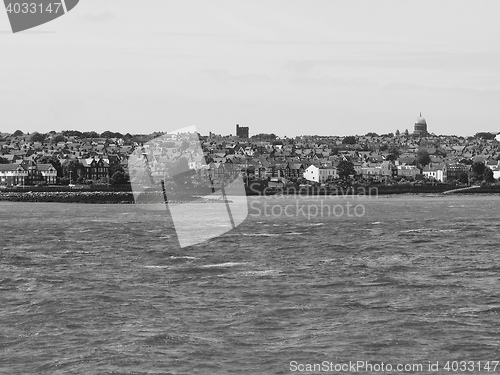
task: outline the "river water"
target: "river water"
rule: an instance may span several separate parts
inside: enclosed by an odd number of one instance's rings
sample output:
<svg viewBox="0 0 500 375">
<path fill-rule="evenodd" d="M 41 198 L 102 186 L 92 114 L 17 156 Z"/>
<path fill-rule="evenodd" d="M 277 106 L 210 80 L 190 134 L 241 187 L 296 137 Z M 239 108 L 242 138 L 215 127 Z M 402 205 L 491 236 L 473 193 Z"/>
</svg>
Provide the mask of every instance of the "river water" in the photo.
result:
<svg viewBox="0 0 500 375">
<path fill-rule="evenodd" d="M 172 223 L 165 211 L 147 211 L 135 205 L 102 205 L 0 202 L 0 373 L 5 374 L 239 374 L 350 373 L 346 371 L 305 371 L 314 366 L 364 361 L 372 365 L 423 364 L 420 373 L 451 373 L 445 369 L 447 361 L 476 361 L 467 373 L 485 373 L 477 367 L 500 360 L 500 196 L 400 196 L 339 199 L 335 204 L 359 206 L 354 214 L 305 216 L 298 211 L 295 198 L 255 198 L 249 217 L 237 228 L 210 241 L 180 249 Z M 319 198 L 310 198 L 306 204 L 320 205 Z M 272 208 L 266 212 L 261 208 L 264 201 Z M 438 364 L 437 371 L 429 371 L 429 364 Z M 393 369 L 376 373 L 402 373 Z"/>
</svg>

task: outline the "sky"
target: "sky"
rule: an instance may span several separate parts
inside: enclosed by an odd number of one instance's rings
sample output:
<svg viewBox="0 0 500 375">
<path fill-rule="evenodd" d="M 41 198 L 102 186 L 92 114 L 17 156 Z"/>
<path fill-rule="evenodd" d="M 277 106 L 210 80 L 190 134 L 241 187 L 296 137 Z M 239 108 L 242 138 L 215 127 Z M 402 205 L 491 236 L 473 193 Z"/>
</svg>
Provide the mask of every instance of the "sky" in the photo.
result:
<svg viewBox="0 0 500 375">
<path fill-rule="evenodd" d="M 472 135 L 480 131 L 500 132 L 500 21 L 500 3 L 496 0 L 467 1 L 461 0 L 189 0 L 81 0 L 77 6 L 63 17 L 25 32 L 12 34 L 6 12 L 0 12 L 0 133 L 71 130 L 102 132 L 108 130 L 135 134 L 174 130 L 194 125 L 200 133 L 235 134 L 235 124 L 250 127 L 250 134 L 274 133 L 280 136 L 315 135 L 361 135 L 371 131 L 380 134 L 408 129 L 411 133 L 420 111 L 426 119 L 429 131 L 436 134 Z"/>
</svg>

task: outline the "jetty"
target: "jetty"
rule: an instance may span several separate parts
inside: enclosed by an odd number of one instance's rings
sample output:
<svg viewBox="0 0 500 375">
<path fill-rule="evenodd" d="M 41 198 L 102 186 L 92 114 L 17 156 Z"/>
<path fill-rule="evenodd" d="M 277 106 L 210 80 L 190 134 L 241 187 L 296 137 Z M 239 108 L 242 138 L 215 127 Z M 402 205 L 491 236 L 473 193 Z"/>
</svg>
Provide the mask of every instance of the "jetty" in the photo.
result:
<svg viewBox="0 0 500 375">
<path fill-rule="evenodd" d="M 466 193 L 471 191 L 472 190 L 480 188 L 480 186 L 470 186 L 468 187 L 454 189 L 443 192 L 443 194 L 447 194 L 462 193 Z"/>
</svg>

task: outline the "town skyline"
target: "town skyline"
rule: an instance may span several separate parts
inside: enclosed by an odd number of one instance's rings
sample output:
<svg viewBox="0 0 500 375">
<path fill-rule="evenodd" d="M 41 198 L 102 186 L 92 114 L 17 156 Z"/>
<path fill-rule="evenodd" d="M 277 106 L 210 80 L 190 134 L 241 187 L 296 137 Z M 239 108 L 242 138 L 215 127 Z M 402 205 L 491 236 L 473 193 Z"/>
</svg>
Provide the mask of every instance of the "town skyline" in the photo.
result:
<svg viewBox="0 0 500 375">
<path fill-rule="evenodd" d="M 252 126 L 243 126 L 240 124 L 232 124 L 233 128 L 227 127 L 226 133 L 219 133 L 209 130 L 205 133 L 198 131 L 201 136 L 208 136 L 211 134 L 224 137 L 238 137 L 238 127 L 245 129 L 250 138 L 262 134 L 273 134 L 280 138 L 311 137 L 309 136 L 328 137 L 333 137 L 364 136 L 368 134 L 375 134 L 379 136 L 383 136 L 392 134 L 409 132 L 407 135 L 424 138 L 428 136 L 463 137 L 473 137 L 479 133 L 490 133 L 496 135 L 500 134 L 500 130 L 492 131 L 487 130 L 477 127 L 473 133 L 467 134 L 438 134 L 432 130 L 432 126 L 428 128 L 427 122 L 421 111 L 420 114 L 412 125 L 405 128 L 397 128 L 392 131 L 386 132 L 379 132 L 373 129 L 363 134 L 346 133 L 344 134 L 316 134 L 310 133 L 283 135 L 278 134 L 272 130 L 268 129 L 264 132 L 257 133 L 251 132 Z M 123 135 L 128 134 L 136 136 L 158 134 L 166 134 L 175 130 L 166 131 L 158 129 L 148 132 L 125 132 L 119 129 L 106 129 L 101 132 L 94 128 L 89 130 L 73 129 L 69 129 L 43 131 L 41 130 L 36 130 L 29 132 L 22 129 L 16 129 L 11 132 L 6 132 L 0 129 L 0 136 L 14 135 L 15 133 L 20 131 L 23 135 L 27 135 L 35 133 L 44 134 L 62 134 L 66 132 L 95 133 L 94 137 L 98 138 L 105 133 L 115 133 Z M 415 125 L 423 118 L 427 134 L 417 134 Z M 106 135 L 105 138 L 113 138 Z M 247 138 L 239 136 L 240 139 Z"/>
<path fill-rule="evenodd" d="M 152 0 L 142 9 L 133 1 L 87 0 L 65 16 L 26 33 L 10 34 L 7 13 L 0 13 L 0 47 L 7 58 L 0 62 L 4 74 L 0 87 L 1 131 L 12 132 L 18 129 L 28 132 L 73 129 L 138 133 L 166 131 L 194 125 L 205 135 L 210 131 L 220 134 L 237 123 L 251 127 L 254 134 L 263 133 L 269 129 L 281 136 L 308 134 L 365 134 L 369 132 L 386 133 L 411 127 L 420 110 L 428 120 L 430 130 L 436 134 L 468 135 L 478 128 L 482 131 L 497 131 L 498 125 L 497 104 L 500 100 L 500 74 L 498 70 L 500 26 L 495 17 L 500 12 L 500 3 L 487 0 L 477 3 L 465 1 L 355 1 L 261 1 L 244 2 L 219 0 L 208 3 L 197 0 L 183 2 Z"/>
</svg>

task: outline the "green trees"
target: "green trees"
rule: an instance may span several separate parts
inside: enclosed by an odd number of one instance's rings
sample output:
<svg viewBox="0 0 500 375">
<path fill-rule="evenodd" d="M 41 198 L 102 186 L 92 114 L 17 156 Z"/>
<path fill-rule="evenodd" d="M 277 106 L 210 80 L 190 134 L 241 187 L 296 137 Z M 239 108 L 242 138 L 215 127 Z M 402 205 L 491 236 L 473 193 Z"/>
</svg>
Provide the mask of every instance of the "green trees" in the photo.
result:
<svg viewBox="0 0 500 375">
<path fill-rule="evenodd" d="M 71 175 L 71 181 L 76 181 L 78 177 L 82 175 L 84 170 L 84 168 L 82 164 L 77 160 L 66 160 L 62 165 L 63 176 L 66 178 L 70 178 Z"/>
<path fill-rule="evenodd" d="M 495 181 L 494 177 L 493 176 L 493 171 L 489 168 L 482 162 L 478 161 L 477 161 L 472 164 L 471 169 L 472 174 L 475 179 L 480 181 L 484 181 L 488 183 L 491 183 Z"/>
<path fill-rule="evenodd" d="M 395 161 L 399 158 L 400 154 L 400 151 L 396 146 L 392 146 L 388 149 L 389 153 L 386 158 L 391 161 Z"/>
<path fill-rule="evenodd" d="M 52 140 L 52 143 L 55 144 L 59 143 L 60 142 L 66 142 L 66 137 L 65 137 L 61 134 L 56 135 Z"/>
<path fill-rule="evenodd" d="M 37 133 L 39 132 L 35 132 L 31 134 L 30 138 L 30 142 L 39 142 L 43 143 L 45 140 L 45 135 L 43 134 Z"/>
<path fill-rule="evenodd" d="M 129 176 L 121 170 L 117 170 L 112 176 L 111 175 L 110 182 L 112 185 L 125 184 L 129 182 Z"/>
<path fill-rule="evenodd" d="M 472 172 L 474 177 L 478 179 L 482 179 L 485 172 L 487 168 L 485 164 L 477 161 L 472 164 L 471 169 Z"/>
<path fill-rule="evenodd" d="M 483 174 L 483 181 L 488 182 L 486 183 L 491 183 L 495 182 L 494 175 L 493 177 L 493 172 L 490 168 L 486 168 L 486 169 Z"/>
<path fill-rule="evenodd" d="M 490 140 L 494 139 L 496 135 L 492 133 L 488 132 L 477 132 L 474 137 L 477 138 L 481 139 Z"/>
<path fill-rule="evenodd" d="M 353 163 L 349 161 L 341 160 L 343 161 L 340 161 L 337 167 L 337 171 L 340 179 L 346 182 L 350 180 L 350 176 L 356 174 Z"/>
<path fill-rule="evenodd" d="M 102 139 L 103 138 L 123 138 L 123 135 L 121 133 L 117 132 L 105 131 L 100 135 Z"/>
<path fill-rule="evenodd" d="M 342 144 L 348 144 L 352 145 L 356 144 L 356 137 L 354 136 L 347 136 L 342 140 Z"/>
<path fill-rule="evenodd" d="M 422 168 L 423 167 L 427 165 L 431 162 L 431 159 L 429 154 L 426 149 L 421 149 L 417 151 L 416 162 L 418 166 L 419 164 Z"/>
<path fill-rule="evenodd" d="M 459 182 L 462 183 L 467 184 L 469 181 L 469 177 L 467 172 L 462 171 L 459 176 L 458 179 Z"/>
<path fill-rule="evenodd" d="M 62 135 L 66 137 L 70 137 L 74 136 L 80 138 L 81 138 L 82 134 L 82 132 L 74 130 L 67 130 L 62 132 Z"/>
<path fill-rule="evenodd" d="M 81 135 L 82 138 L 99 138 L 100 136 L 99 134 L 94 131 L 89 131 L 91 132 L 83 132 Z"/>
<path fill-rule="evenodd" d="M 189 141 L 185 140 L 184 140 L 181 145 L 181 152 L 182 152 L 190 148 L 191 145 Z"/>
</svg>

